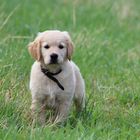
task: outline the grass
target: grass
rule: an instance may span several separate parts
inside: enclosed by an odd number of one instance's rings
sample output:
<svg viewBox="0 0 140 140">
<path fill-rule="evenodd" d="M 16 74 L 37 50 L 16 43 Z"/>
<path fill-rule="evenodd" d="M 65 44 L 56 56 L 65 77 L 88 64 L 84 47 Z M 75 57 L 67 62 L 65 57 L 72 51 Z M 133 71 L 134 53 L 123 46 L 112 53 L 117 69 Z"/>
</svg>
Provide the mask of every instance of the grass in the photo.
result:
<svg viewBox="0 0 140 140">
<path fill-rule="evenodd" d="M 135 140 L 140 139 L 140 77 L 139 73 L 140 67 L 140 41 L 139 37 L 140 33 L 140 21 L 139 8 L 140 2 L 137 0 L 119 0 L 115 1 L 111 0 L 86 0 L 69 1 L 63 0 L 58 1 L 40 0 L 26 0 L 22 1 L 14 0 L 10 1 L 6 0 L 1 0 L 0 9 L 0 140 L 12 140 L 17 139 L 26 140 L 30 139 L 34 140 L 55 139 L 60 140 L 64 139 L 69 140 L 121 140 Z M 57 29 L 70 31 L 75 47 L 75 52 L 72 59 L 77 63 L 80 68 L 86 83 L 86 91 L 87 103 L 85 111 L 76 118 L 74 111 L 71 112 L 66 126 L 52 127 L 46 126 L 44 129 L 38 126 L 34 128 L 31 123 L 30 113 L 29 106 L 30 108 L 31 97 L 28 84 L 29 84 L 29 79 L 30 69 L 33 62 L 27 51 L 27 44 L 33 39 L 37 32 L 46 30 L 47 29 Z"/>
</svg>

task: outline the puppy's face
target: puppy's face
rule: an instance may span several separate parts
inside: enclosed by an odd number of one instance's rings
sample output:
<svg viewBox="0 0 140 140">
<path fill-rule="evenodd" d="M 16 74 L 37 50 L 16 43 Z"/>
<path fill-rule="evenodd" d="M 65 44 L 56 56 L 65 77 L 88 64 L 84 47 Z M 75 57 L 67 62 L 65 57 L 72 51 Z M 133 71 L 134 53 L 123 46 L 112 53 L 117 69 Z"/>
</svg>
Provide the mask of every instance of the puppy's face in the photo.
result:
<svg viewBox="0 0 140 140">
<path fill-rule="evenodd" d="M 29 51 L 30 53 L 36 60 L 40 61 L 44 60 L 43 61 L 45 65 L 54 64 L 59 64 L 63 63 L 66 59 L 71 59 L 71 56 L 73 51 L 73 47 L 71 39 L 68 33 L 67 32 L 63 32 L 54 30 L 55 31 L 51 30 L 53 31 L 46 31 L 38 34 L 34 41 L 29 44 Z"/>
<path fill-rule="evenodd" d="M 44 60 L 44 62 L 46 65 L 49 64 L 58 64 L 63 63 L 65 59 L 67 54 L 67 49 L 68 45 L 67 43 L 67 39 L 64 33 L 63 32 L 59 32 L 53 31 L 54 32 L 50 31 L 52 32 L 43 33 L 39 34 L 44 38 L 42 38 L 41 45 L 42 46 L 41 49 L 42 56 Z"/>
</svg>

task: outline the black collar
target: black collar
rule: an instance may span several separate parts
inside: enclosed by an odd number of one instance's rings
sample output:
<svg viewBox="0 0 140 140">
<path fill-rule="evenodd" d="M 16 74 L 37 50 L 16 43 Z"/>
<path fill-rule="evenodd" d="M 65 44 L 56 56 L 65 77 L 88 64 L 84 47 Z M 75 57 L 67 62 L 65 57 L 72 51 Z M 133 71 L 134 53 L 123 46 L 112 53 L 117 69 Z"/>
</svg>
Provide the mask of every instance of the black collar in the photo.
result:
<svg viewBox="0 0 140 140">
<path fill-rule="evenodd" d="M 46 76 L 57 84 L 60 88 L 60 89 L 64 90 L 64 88 L 60 83 L 55 77 L 52 76 L 57 75 L 62 72 L 62 70 L 61 68 L 58 72 L 54 73 L 50 72 L 48 69 L 44 68 L 41 66 L 41 70 Z"/>
</svg>

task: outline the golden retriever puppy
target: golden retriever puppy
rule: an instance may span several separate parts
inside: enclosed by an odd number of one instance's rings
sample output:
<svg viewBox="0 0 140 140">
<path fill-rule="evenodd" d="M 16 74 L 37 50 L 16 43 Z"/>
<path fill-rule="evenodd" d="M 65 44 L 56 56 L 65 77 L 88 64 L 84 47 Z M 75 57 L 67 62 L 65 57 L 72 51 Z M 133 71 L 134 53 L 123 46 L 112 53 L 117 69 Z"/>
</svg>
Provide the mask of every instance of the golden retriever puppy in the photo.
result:
<svg viewBox="0 0 140 140">
<path fill-rule="evenodd" d="M 68 32 L 64 31 L 64 32 L 57 30 L 50 30 L 39 33 L 33 42 L 29 43 L 29 52 L 34 59 L 36 60 L 33 65 L 31 70 L 30 81 L 30 88 L 32 96 L 32 102 L 31 109 L 34 116 L 34 120 L 36 117 L 37 119 L 41 124 L 45 124 L 46 119 L 46 115 L 45 114 L 47 110 L 48 109 L 52 109 L 54 111 L 53 122 L 63 122 L 68 116 L 69 111 L 73 101 L 75 102 L 76 108 L 77 111 L 81 111 L 84 106 L 85 106 L 85 85 L 79 69 L 73 61 L 71 61 L 71 56 L 73 52 L 73 44 L 69 35 Z"/>
</svg>

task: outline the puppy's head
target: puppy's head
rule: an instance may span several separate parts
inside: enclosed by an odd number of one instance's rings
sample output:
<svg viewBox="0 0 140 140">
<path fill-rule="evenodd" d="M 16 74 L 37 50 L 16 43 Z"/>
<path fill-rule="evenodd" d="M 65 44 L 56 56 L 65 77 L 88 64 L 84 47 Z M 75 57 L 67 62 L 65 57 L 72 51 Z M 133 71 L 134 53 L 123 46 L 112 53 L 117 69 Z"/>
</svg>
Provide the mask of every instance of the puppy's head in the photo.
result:
<svg viewBox="0 0 140 140">
<path fill-rule="evenodd" d="M 73 44 L 69 35 L 68 32 L 65 31 L 63 32 L 56 30 L 49 30 L 51 31 L 47 31 L 39 33 L 38 35 L 33 42 L 29 43 L 29 52 L 33 58 L 37 60 L 38 61 L 43 61 L 45 65 L 54 64 L 61 64 L 67 59 L 71 60 L 71 58 L 73 51 Z"/>
</svg>

